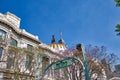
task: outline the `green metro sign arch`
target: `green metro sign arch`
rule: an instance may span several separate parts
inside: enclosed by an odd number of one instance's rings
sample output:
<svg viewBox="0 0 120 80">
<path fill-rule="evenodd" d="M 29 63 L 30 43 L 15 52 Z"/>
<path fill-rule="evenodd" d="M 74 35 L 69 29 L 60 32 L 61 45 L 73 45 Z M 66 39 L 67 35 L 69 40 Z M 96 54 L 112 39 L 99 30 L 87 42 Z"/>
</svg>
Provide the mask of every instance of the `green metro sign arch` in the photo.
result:
<svg viewBox="0 0 120 80">
<path fill-rule="evenodd" d="M 52 68 L 54 70 L 60 69 L 66 67 L 67 67 L 71 65 L 76 61 L 78 61 L 82 64 L 85 74 L 85 76 L 86 80 L 90 80 L 88 70 L 87 72 L 87 68 L 82 62 L 79 58 L 73 57 L 68 57 L 63 60 L 60 60 L 56 62 L 53 62 L 47 66 L 42 75 L 40 79 L 41 80 L 43 80 L 43 78 L 46 73 L 48 69 Z"/>
</svg>

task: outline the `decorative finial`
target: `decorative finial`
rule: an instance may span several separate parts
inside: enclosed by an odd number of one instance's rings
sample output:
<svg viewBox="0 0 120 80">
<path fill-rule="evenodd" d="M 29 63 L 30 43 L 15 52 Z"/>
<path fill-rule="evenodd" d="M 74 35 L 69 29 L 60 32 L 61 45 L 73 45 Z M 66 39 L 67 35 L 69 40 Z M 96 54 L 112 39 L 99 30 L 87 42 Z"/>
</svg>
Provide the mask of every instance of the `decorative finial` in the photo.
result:
<svg viewBox="0 0 120 80">
<path fill-rule="evenodd" d="M 62 39 L 62 31 L 60 34 L 60 39 Z"/>
<path fill-rule="evenodd" d="M 58 43 L 63 44 L 64 44 L 64 40 L 62 38 L 62 31 L 60 34 L 60 41 L 59 39 Z"/>
</svg>

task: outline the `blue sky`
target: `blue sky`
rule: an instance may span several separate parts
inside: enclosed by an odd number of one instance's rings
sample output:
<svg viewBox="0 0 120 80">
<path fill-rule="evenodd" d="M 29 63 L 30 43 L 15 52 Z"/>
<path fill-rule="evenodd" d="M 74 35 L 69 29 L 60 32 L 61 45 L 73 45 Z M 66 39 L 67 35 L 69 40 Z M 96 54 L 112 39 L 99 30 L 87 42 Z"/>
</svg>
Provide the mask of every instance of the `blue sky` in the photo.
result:
<svg viewBox="0 0 120 80">
<path fill-rule="evenodd" d="M 78 43 L 82 43 L 86 45 L 91 44 L 94 46 L 102 46 L 102 45 L 106 46 L 108 51 L 117 54 L 119 57 L 120 55 L 120 37 L 116 36 L 116 33 L 114 32 L 116 24 L 120 23 L 120 8 L 116 7 L 115 6 L 114 0 L 0 0 L 0 12 L 4 14 L 5 13 L 8 11 L 16 15 L 21 18 L 21 28 L 35 35 L 38 35 L 40 40 L 44 43 L 49 44 L 51 41 L 51 37 L 54 33 L 57 42 L 60 36 L 60 32 L 62 32 L 63 36 L 63 38 L 68 46 L 72 46 L 77 44 Z"/>
</svg>

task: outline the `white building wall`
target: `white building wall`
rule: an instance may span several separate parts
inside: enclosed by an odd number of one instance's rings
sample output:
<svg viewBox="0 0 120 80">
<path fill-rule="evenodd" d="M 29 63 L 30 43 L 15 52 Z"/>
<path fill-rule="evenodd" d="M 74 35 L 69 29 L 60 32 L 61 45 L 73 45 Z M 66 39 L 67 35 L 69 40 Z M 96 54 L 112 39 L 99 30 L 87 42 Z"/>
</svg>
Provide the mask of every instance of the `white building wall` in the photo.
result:
<svg viewBox="0 0 120 80">
<path fill-rule="evenodd" d="M 3 14 L 0 13 L 0 29 L 5 31 L 7 34 L 7 39 L 6 37 L 7 42 L 3 48 L 4 48 L 3 54 L 9 53 L 8 52 L 8 46 L 10 46 L 10 39 L 12 38 L 16 40 L 18 42 L 17 47 L 23 48 L 27 48 L 27 44 L 29 44 L 35 47 L 38 47 L 38 44 L 40 48 L 40 53 L 38 54 L 44 54 L 49 56 L 51 56 L 49 57 L 53 59 L 51 59 L 50 60 L 50 64 L 52 62 L 51 60 L 54 60 L 54 58 L 56 58 L 60 59 L 59 56 L 60 55 L 58 51 L 54 49 L 53 49 L 47 45 L 45 44 L 40 44 L 41 43 L 37 36 L 35 36 L 22 29 L 20 29 L 20 18 L 19 18 L 13 14 L 12 14 L 8 12 L 9 13 Z M 23 61 L 24 62 L 18 65 L 22 66 L 21 68 L 21 72 L 25 70 L 25 61 L 27 60 Z M 0 62 L 0 68 L 4 68 L 5 69 L 7 65 L 5 64 L 8 62 Z M 3 61 L 7 61 L 7 57 L 3 58 L 5 60 Z M 0 74 L 0 78 L 1 78 L 3 77 L 1 72 Z M 22 58 L 26 59 L 26 55 L 22 55 L 25 56 Z M 40 70 L 40 75 L 42 74 Z M 28 73 L 30 72 L 28 71 L 27 71 Z M 37 57 L 36 55 L 35 57 Z"/>
<path fill-rule="evenodd" d="M 0 29 L 6 32 L 6 36 L 7 34 L 6 38 L 5 43 L 6 41 L 5 45 L 0 45 L 1 48 L 2 46 L 3 50 L 2 57 L 0 61 L 0 69 L 6 69 L 7 65 L 6 66 L 7 60 L 7 56 L 4 55 L 7 54 L 8 54 L 8 46 L 10 46 L 10 39 L 12 38 L 16 40 L 18 44 L 17 43 L 17 47 L 26 48 L 27 48 L 27 44 L 29 44 L 35 47 L 39 45 L 41 43 L 38 38 L 38 37 L 31 34 L 24 30 L 24 31 L 20 29 L 20 18 L 19 18 L 13 14 L 12 14 L 8 12 L 9 13 L 3 14 L 0 13 Z M 25 61 L 26 55 L 23 55 L 24 61 L 20 64 L 19 65 L 20 69 L 21 67 L 21 72 L 25 70 L 25 66 L 26 60 Z M 0 78 L 3 78 L 2 74 L 4 73 L 0 72 Z M 13 67 L 12 69 L 14 69 Z"/>
</svg>

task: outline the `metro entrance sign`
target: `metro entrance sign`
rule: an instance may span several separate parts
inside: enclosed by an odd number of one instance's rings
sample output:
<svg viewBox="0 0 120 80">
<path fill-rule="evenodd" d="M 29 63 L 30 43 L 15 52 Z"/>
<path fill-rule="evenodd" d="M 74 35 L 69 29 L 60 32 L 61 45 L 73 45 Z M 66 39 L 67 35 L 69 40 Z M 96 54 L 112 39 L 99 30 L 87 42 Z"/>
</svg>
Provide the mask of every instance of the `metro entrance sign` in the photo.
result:
<svg viewBox="0 0 120 80">
<path fill-rule="evenodd" d="M 70 59 L 66 58 L 66 59 L 55 62 L 52 66 L 52 69 L 56 70 L 62 68 L 67 67 L 71 65 L 72 65 L 73 62 L 72 59 Z"/>
<path fill-rule="evenodd" d="M 85 65 L 84 67 L 84 65 L 80 59 L 75 57 L 68 57 L 63 60 L 57 61 L 58 62 L 53 62 L 46 67 L 41 76 L 40 80 L 43 80 L 44 75 L 45 75 L 49 68 L 50 69 L 51 68 L 55 70 L 66 67 L 72 65 L 75 61 L 79 61 L 83 67 L 84 71 L 86 67 Z M 91 80 L 88 78 L 90 77 L 85 75 L 85 77 L 89 77 L 87 78 L 85 79 L 87 80 Z M 86 74 L 86 71 L 85 72 Z"/>
</svg>

